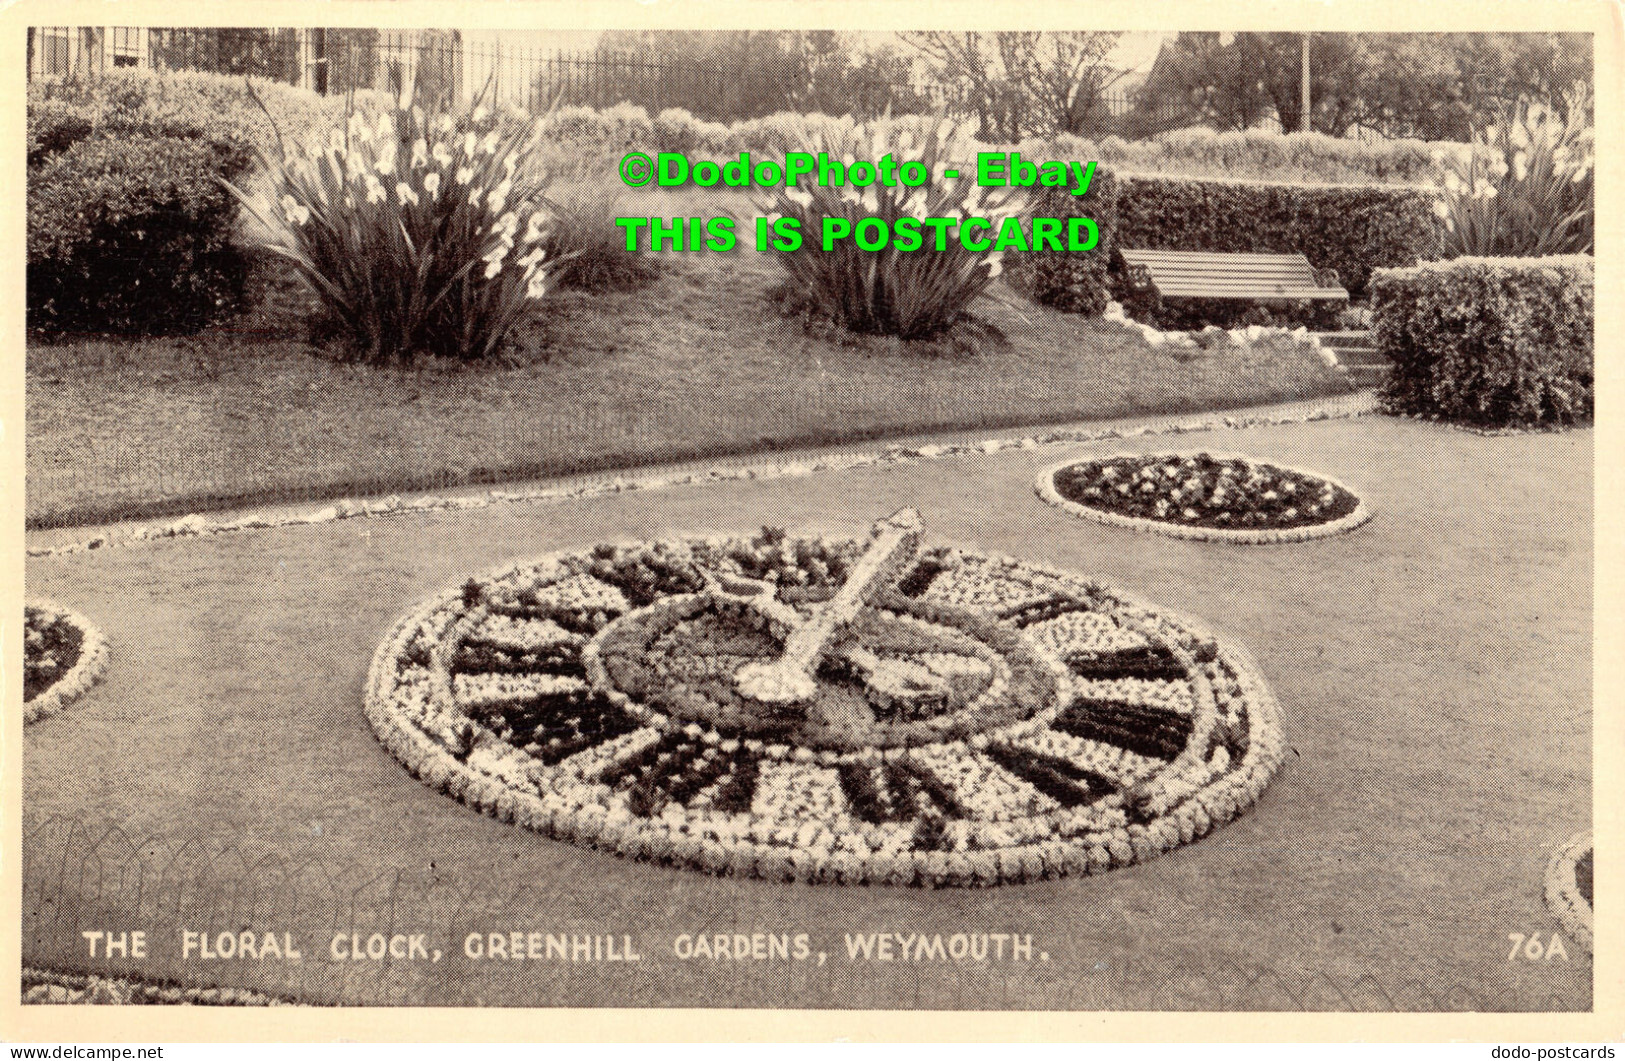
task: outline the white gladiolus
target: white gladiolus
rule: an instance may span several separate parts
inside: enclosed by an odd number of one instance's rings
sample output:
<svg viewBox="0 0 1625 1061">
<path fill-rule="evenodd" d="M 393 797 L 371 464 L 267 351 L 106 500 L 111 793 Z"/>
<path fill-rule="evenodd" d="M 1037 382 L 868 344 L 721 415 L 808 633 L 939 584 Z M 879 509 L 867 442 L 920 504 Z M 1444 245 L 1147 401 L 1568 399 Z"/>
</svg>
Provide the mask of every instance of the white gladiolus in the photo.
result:
<svg viewBox="0 0 1625 1061">
<path fill-rule="evenodd" d="M 386 149 L 380 152 L 375 164 L 377 171 L 381 174 L 387 176 L 394 174 L 396 160 L 393 142 L 391 142 Z"/>
<path fill-rule="evenodd" d="M 545 272 L 537 271 L 529 277 L 526 293 L 527 297 L 533 299 L 540 299 L 544 297 L 547 291 L 547 277 Z"/>
<path fill-rule="evenodd" d="M 374 139 L 379 142 L 391 142 L 395 139 L 396 131 L 393 119 L 389 113 L 380 115 Z"/>
<path fill-rule="evenodd" d="M 472 158 L 478 150 L 478 135 L 471 131 L 465 133 L 462 149 L 462 155 Z"/>
<path fill-rule="evenodd" d="M 456 183 L 460 185 L 465 185 L 469 184 L 473 176 L 473 172 L 471 168 L 467 166 L 463 166 L 458 169 L 455 176 Z"/>
<path fill-rule="evenodd" d="M 484 278 L 488 280 L 492 279 L 498 275 L 502 269 L 501 260 L 489 262 L 484 272 Z"/>
<path fill-rule="evenodd" d="M 484 122 L 489 113 L 488 109 L 485 105 L 481 104 L 474 109 L 471 118 L 473 124 L 478 125 Z"/>
<path fill-rule="evenodd" d="M 426 168 L 428 164 L 428 150 L 426 140 L 419 138 L 413 145 L 410 165 L 412 169 Z"/>
<path fill-rule="evenodd" d="M 486 136 L 480 147 L 481 152 L 487 154 L 494 154 L 496 150 L 499 140 L 499 136 L 497 131 L 493 129 Z"/>
<path fill-rule="evenodd" d="M 434 146 L 432 153 L 432 157 L 439 166 L 443 168 L 451 164 L 453 157 L 450 150 L 444 142 L 437 142 Z"/>
<path fill-rule="evenodd" d="M 420 197 L 409 185 L 404 182 L 398 182 L 396 186 L 396 194 L 399 201 L 403 204 L 417 205 L 420 201 Z"/>
<path fill-rule="evenodd" d="M 1512 169 L 1515 179 L 1519 181 L 1524 181 L 1528 173 L 1528 154 L 1524 151 L 1519 149 L 1514 156 L 1513 160 Z"/>
<path fill-rule="evenodd" d="M 387 191 L 375 175 L 368 173 L 367 178 L 367 199 L 370 204 L 380 203 L 387 198 Z"/>
<path fill-rule="evenodd" d="M 426 192 L 433 198 L 437 198 L 439 193 L 440 188 L 441 178 L 439 173 L 431 171 L 424 177 L 424 187 Z"/>
</svg>

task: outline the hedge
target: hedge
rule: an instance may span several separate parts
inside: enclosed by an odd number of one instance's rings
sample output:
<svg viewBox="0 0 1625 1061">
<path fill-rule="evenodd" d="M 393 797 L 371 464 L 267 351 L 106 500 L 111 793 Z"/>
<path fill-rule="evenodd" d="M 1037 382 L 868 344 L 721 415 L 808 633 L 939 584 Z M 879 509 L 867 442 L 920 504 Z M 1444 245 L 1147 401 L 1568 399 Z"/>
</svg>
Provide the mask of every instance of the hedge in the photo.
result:
<svg viewBox="0 0 1625 1061">
<path fill-rule="evenodd" d="M 141 333 L 196 330 L 237 308 L 247 270 L 245 259 L 230 240 L 236 205 L 217 179 L 237 177 L 248 165 L 248 150 L 184 137 L 133 137 L 126 139 L 82 139 L 30 169 L 28 176 L 27 319 L 31 329 Z"/>
<path fill-rule="evenodd" d="M 1333 268 L 1352 297 L 1361 297 L 1372 269 L 1407 266 L 1433 256 L 1437 245 L 1434 191 L 1420 187 L 1367 185 L 1363 186 L 1289 184 L 1132 175 L 1122 177 L 1118 206 L 1117 246 L 1123 248 L 1200 251 L 1227 253 L 1303 253 L 1314 268 Z"/>
<path fill-rule="evenodd" d="M 1375 340 L 1394 364 L 1381 396 L 1388 411 L 1446 419 L 1483 427 L 1569 425 L 1593 419 L 1594 265 L 1590 255 L 1537 258 L 1466 258 L 1377 271 L 1371 279 Z"/>
</svg>

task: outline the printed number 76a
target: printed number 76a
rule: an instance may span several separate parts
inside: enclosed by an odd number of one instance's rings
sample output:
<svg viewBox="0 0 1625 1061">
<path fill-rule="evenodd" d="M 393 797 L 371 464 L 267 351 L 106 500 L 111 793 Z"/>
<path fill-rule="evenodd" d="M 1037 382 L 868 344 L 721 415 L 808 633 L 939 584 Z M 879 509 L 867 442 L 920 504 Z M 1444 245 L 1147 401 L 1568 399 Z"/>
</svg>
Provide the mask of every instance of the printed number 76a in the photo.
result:
<svg viewBox="0 0 1625 1061">
<path fill-rule="evenodd" d="M 1554 932 L 1550 937 L 1548 943 L 1542 944 L 1539 932 L 1527 934 L 1518 933 L 1509 933 L 1508 938 L 1513 942 L 1507 961 L 1516 961 L 1521 953 L 1524 958 L 1531 961 L 1540 960 L 1543 956 L 1547 961 L 1560 956 L 1566 961 L 1569 957 L 1560 935 Z"/>
</svg>

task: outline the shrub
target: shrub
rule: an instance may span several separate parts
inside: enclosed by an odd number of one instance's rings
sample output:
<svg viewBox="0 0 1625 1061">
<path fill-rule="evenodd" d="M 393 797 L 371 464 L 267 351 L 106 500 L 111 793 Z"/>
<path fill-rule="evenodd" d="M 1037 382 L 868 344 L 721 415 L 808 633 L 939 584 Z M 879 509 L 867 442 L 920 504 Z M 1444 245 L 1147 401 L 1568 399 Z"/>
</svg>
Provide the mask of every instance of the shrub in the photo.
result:
<svg viewBox="0 0 1625 1061">
<path fill-rule="evenodd" d="M 813 153 L 826 152 L 833 158 L 876 161 L 891 153 L 900 167 L 919 162 L 930 177 L 920 187 L 873 185 L 863 187 L 807 184 L 778 189 L 761 208 L 799 223 L 801 246 L 777 256 L 790 276 L 789 290 L 806 299 L 810 309 L 852 331 L 922 340 L 941 335 L 965 317 L 967 307 L 1002 270 L 1002 254 L 993 250 L 971 251 L 960 244 L 957 227 L 949 231 L 942 250 L 935 249 L 931 230 L 920 227 L 921 248 L 910 252 L 899 250 L 898 222 L 907 218 L 912 225 L 927 217 L 980 217 L 991 221 L 995 235 L 1005 220 L 1027 212 L 1027 202 L 1020 192 L 1004 188 L 987 194 L 973 181 L 943 179 L 944 165 L 975 166 L 969 140 L 947 119 L 932 121 L 929 132 L 921 138 L 886 118 L 868 126 L 840 123 L 821 131 L 801 148 Z M 855 235 L 861 221 L 878 218 L 894 237 L 880 250 L 861 250 L 854 239 L 839 240 L 827 252 L 819 244 L 825 218 L 844 218 Z"/>
<path fill-rule="evenodd" d="M 1533 257 L 1592 252 L 1594 245 L 1593 165 L 1594 139 L 1583 98 L 1570 98 L 1566 120 L 1540 103 L 1522 103 L 1500 121 L 1475 135 L 1475 149 L 1467 155 L 1445 158 L 1444 192 L 1440 213 L 1445 223 L 1443 246 L 1447 255 Z"/>
<path fill-rule="evenodd" d="M 697 119 L 687 110 L 680 108 L 664 109 L 653 121 L 651 146 L 655 151 L 681 153 L 687 155 L 721 155 L 729 150 L 731 131 L 725 124 Z"/>
<path fill-rule="evenodd" d="M 1186 178 L 1124 176 L 1118 202 L 1117 246 L 1123 248 L 1245 253 L 1303 253 L 1314 268 L 1333 268 L 1352 297 L 1361 296 L 1373 268 L 1406 266 L 1433 256 L 1437 243 L 1434 209 L 1437 198 L 1431 190 L 1418 187 L 1275 184 Z"/>
<path fill-rule="evenodd" d="M 35 161 L 36 143 L 47 153 L 66 149 L 74 140 L 90 135 L 112 137 L 136 135 L 182 137 L 252 149 L 272 147 L 277 131 L 297 141 L 324 131 L 350 107 L 373 117 L 389 107 L 386 95 L 359 91 L 352 99 L 326 98 L 294 86 L 257 79 L 251 83 L 247 78 L 188 72 L 161 73 L 143 69 L 114 70 L 91 77 L 42 77 L 28 84 L 29 140 L 30 162 Z M 264 108 L 253 101 L 256 94 Z"/>
<path fill-rule="evenodd" d="M 146 333 L 197 330 L 236 308 L 248 267 L 230 241 L 237 206 L 218 181 L 238 176 L 249 161 L 245 150 L 183 138 L 137 136 L 126 139 L 81 139 L 29 169 L 28 182 L 27 308 L 30 327 L 42 329 Z"/>
<path fill-rule="evenodd" d="M 1487 427 L 1561 425 L 1590 421 L 1593 415 L 1593 261 L 1588 255 L 1521 259 L 1468 258 L 1376 272 L 1371 284 L 1376 342 L 1394 364 L 1382 395 L 1385 406 L 1395 412 L 1438 417 Z"/>
<path fill-rule="evenodd" d="M 323 304 L 321 325 L 343 336 L 352 352 L 371 361 L 428 353 L 467 359 L 485 356 L 497 349 L 530 303 L 547 292 L 550 267 L 542 242 L 549 217 L 544 200 L 548 179 L 526 159 L 533 144 L 531 126 L 501 120 L 481 105 L 464 114 L 431 113 L 410 104 L 410 87 L 391 113 L 381 114 L 374 128 L 360 112 L 353 112 L 320 143 L 310 140 L 297 152 L 281 141 L 261 156 L 273 179 L 274 206 L 231 186 L 269 231 L 265 248 L 290 260 Z"/>
<path fill-rule="evenodd" d="M 1094 249 L 1086 252 L 1034 251 L 1017 255 L 1012 261 L 1010 284 L 1036 300 L 1062 310 L 1100 317 L 1111 298 L 1110 264 L 1116 243 L 1120 186 L 1116 176 L 1103 166 L 1097 166 L 1085 195 L 1072 195 L 1075 180 L 1064 187 L 1043 188 L 1036 194 L 1034 214 L 1041 217 L 1066 218 L 1082 215 L 1093 219 L 1097 224 L 1098 241 Z"/>
<path fill-rule="evenodd" d="M 562 286 L 595 291 L 623 289 L 645 284 L 659 274 L 655 256 L 626 250 L 626 232 L 616 224 L 621 196 L 618 182 L 609 174 L 594 172 L 583 166 L 567 179 L 561 179 L 547 198 L 555 219 L 542 243 L 553 265 L 552 276 Z"/>
</svg>

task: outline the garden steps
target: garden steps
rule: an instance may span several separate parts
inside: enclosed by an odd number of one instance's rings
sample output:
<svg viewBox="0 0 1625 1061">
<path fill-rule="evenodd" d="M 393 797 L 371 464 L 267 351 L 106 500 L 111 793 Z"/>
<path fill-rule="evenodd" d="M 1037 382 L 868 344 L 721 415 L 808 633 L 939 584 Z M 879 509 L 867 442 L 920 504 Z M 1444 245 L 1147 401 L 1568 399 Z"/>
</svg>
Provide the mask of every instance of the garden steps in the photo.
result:
<svg viewBox="0 0 1625 1061">
<path fill-rule="evenodd" d="M 1351 381 L 1362 386 L 1379 386 L 1384 382 L 1392 366 L 1391 362 L 1377 347 L 1371 332 L 1367 330 L 1318 333 L 1318 337 L 1323 347 L 1330 349 L 1337 357 L 1339 362 L 1347 368 Z"/>
</svg>

